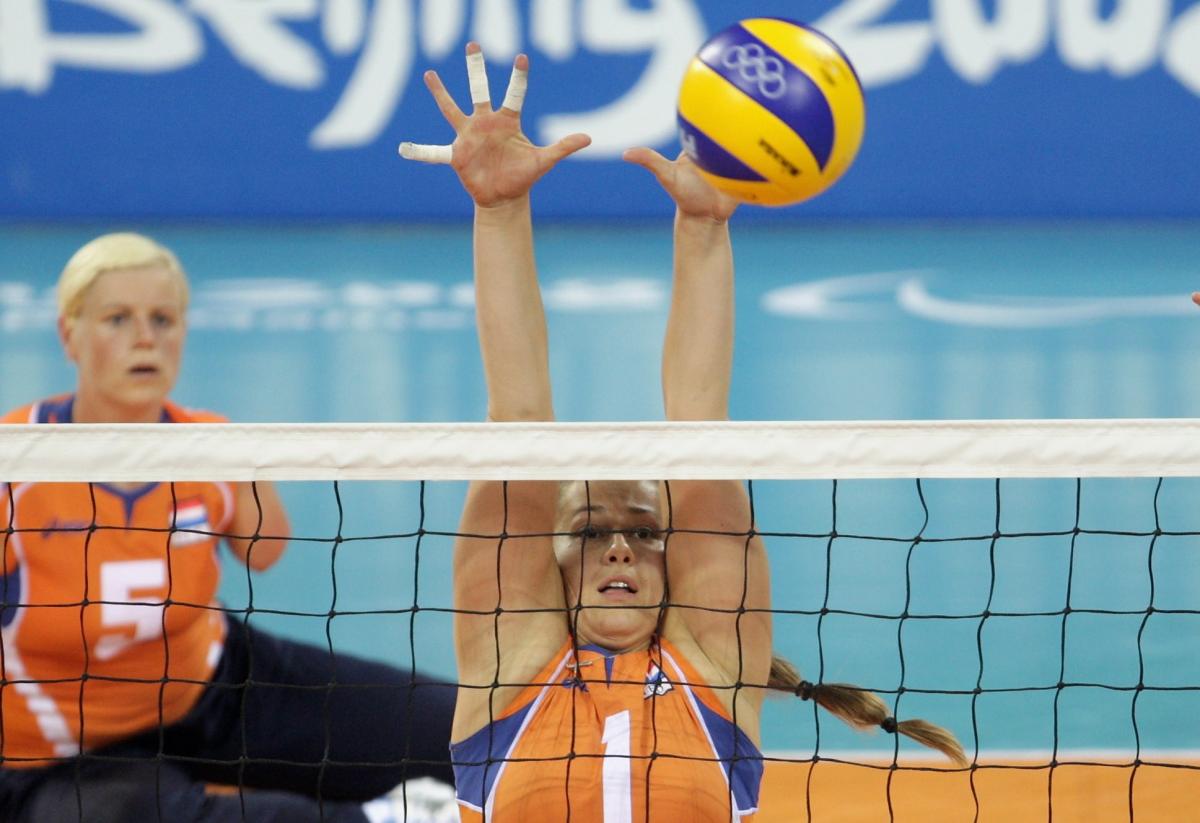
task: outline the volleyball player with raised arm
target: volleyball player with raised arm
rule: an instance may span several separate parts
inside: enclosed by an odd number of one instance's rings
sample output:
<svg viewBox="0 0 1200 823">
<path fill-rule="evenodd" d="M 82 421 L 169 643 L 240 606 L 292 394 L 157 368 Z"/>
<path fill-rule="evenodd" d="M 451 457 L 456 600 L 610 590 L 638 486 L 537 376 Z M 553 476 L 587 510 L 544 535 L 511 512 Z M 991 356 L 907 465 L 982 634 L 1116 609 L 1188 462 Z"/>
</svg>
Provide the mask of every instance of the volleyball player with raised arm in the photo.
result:
<svg viewBox="0 0 1200 823">
<path fill-rule="evenodd" d="M 4 688 L 0 689 L 0 820 L 16 823 L 175 823 L 335 821 L 361 823 L 404 819 L 403 799 L 383 796 L 404 779 L 429 774 L 451 781 L 446 754 L 454 702 L 451 688 L 428 685 L 413 689 L 410 672 L 265 634 L 220 609 L 218 542 L 223 537 L 239 562 L 256 571 L 271 567 L 283 553 L 290 531 L 287 515 L 271 483 L 178 482 L 134 484 L 0 483 L 0 527 L 4 527 L 0 612 Z M 76 391 L 16 409 L 0 421 L 14 423 L 218 423 L 223 417 L 182 407 L 167 399 L 178 376 L 186 332 L 187 280 L 174 254 L 149 238 L 129 233 L 100 236 L 80 249 L 67 264 L 59 283 L 59 333 L 66 353 L 77 369 Z M 209 793 L 209 782 L 252 788 L 244 793 Z"/>
<path fill-rule="evenodd" d="M 878 697 L 853 688 L 802 683 L 792 667 L 772 658 L 768 560 L 761 538 L 754 534 L 748 494 L 738 481 L 524 483 L 473 482 L 468 491 L 454 558 L 455 636 L 460 685 L 453 732 L 457 792 L 463 821 L 605 823 L 749 820 L 756 809 L 762 765 L 759 743 L 760 710 L 768 685 L 817 700 L 856 725 L 876 725 L 920 736 L 960 756 L 954 739 L 928 725 L 896 724 Z M 456 137 L 452 146 L 401 146 L 406 158 L 450 163 L 475 203 L 474 246 L 477 323 L 492 421 L 553 420 L 546 326 L 534 261 L 529 189 L 556 163 L 589 143 L 585 135 L 572 135 L 549 147 L 535 147 L 519 130 L 528 59 L 518 56 L 504 106 L 492 111 L 479 46 L 468 45 L 468 67 L 474 112 L 462 113 L 433 71 L 425 80 Z M 685 157 L 672 162 L 648 148 L 628 150 L 625 158 L 650 170 L 676 203 L 674 287 L 661 367 L 666 414 L 670 420 L 726 419 L 733 344 L 733 263 L 727 224 L 736 204 L 704 183 Z"/>
</svg>

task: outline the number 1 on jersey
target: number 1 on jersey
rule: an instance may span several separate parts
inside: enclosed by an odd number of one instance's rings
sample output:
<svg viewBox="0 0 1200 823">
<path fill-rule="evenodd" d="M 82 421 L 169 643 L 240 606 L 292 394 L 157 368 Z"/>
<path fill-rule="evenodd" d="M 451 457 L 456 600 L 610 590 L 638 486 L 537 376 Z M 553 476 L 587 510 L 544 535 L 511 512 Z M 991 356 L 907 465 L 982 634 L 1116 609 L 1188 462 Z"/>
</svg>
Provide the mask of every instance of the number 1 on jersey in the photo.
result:
<svg viewBox="0 0 1200 823">
<path fill-rule="evenodd" d="M 632 823 L 631 748 L 631 713 L 626 710 L 609 716 L 605 720 L 602 739 L 605 748 L 602 771 L 604 823 Z"/>
</svg>

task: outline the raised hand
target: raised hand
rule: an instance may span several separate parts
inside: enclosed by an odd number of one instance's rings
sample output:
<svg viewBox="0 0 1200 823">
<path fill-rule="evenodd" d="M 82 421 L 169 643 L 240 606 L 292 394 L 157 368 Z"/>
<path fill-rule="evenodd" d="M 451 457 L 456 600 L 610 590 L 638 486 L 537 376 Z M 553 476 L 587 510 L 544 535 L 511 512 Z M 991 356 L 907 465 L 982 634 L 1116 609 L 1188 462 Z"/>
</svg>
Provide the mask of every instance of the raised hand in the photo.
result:
<svg viewBox="0 0 1200 823">
<path fill-rule="evenodd" d="M 474 111 L 469 116 L 461 110 L 434 71 L 426 71 L 424 79 L 439 109 L 457 136 L 450 146 L 432 146 L 402 143 L 399 152 L 406 158 L 425 162 L 450 164 L 477 206 L 489 208 L 526 196 L 534 183 L 564 158 L 588 145 L 591 137 L 581 134 L 570 135 L 547 147 L 536 147 L 521 130 L 520 114 L 525 94 L 529 61 L 525 54 L 517 56 L 504 102 L 499 110 L 492 109 L 482 51 L 477 43 L 468 43 L 466 51 L 468 75 Z"/>
<path fill-rule="evenodd" d="M 681 214 L 693 217 L 707 217 L 719 222 L 727 221 L 739 204 L 736 200 L 711 186 L 697 171 L 695 165 L 685 153 L 681 153 L 674 161 L 667 160 L 664 156 L 650 148 L 639 147 L 627 150 L 622 157 L 627 161 L 643 167 L 653 173 L 666 192 L 675 202 Z"/>
</svg>

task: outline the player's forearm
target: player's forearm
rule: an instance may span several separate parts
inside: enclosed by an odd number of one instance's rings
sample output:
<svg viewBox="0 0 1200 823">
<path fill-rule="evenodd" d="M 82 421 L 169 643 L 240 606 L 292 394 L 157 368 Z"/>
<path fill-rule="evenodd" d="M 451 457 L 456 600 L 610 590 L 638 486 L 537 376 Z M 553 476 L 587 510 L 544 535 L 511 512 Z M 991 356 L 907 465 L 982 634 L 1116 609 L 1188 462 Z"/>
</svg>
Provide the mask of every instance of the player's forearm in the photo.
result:
<svg viewBox="0 0 1200 823">
<path fill-rule="evenodd" d="M 728 399 L 731 375 L 734 324 L 733 259 L 727 223 L 676 214 L 674 234 L 674 281 L 663 356 L 662 378 L 666 415 L 669 420 L 718 420 L 728 418 Z"/>
<path fill-rule="evenodd" d="M 253 483 L 238 483 L 235 488 L 235 511 L 232 527 L 233 536 L 228 540 L 230 548 L 238 559 L 256 571 L 266 570 L 278 561 L 284 552 L 291 534 L 290 521 L 274 483 L 258 481 Z"/>
<path fill-rule="evenodd" d="M 488 393 L 488 417 L 492 420 L 547 420 L 553 418 L 548 361 L 547 330 L 535 265 L 529 199 L 527 195 L 493 208 L 476 207 L 474 228 L 476 319 Z"/>
</svg>

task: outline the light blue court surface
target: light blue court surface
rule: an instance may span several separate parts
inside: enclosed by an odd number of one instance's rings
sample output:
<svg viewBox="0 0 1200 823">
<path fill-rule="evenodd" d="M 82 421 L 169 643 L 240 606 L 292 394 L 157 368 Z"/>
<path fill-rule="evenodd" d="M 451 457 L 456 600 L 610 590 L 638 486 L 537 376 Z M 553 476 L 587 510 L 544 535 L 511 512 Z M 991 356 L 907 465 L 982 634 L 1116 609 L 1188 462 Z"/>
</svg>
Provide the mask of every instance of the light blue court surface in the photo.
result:
<svg viewBox="0 0 1200 823">
<path fill-rule="evenodd" d="M 923 715 L 950 726 L 968 746 L 993 751 L 1200 750 L 1200 613 L 1200 536 L 1200 502 L 1200 484 L 1190 480 L 1058 481 L 1003 481 L 987 481 L 845 482 L 831 483 L 760 483 L 754 487 L 759 526 L 771 537 L 778 648 L 812 679 L 851 681 L 899 696 L 899 716 Z M 1200 417 L 1200 314 L 1188 297 L 1200 284 L 1200 224 L 1142 224 L 901 225 L 734 228 L 738 275 L 738 330 L 732 412 L 737 419 Z M 192 330 L 177 400 L 227 413 L 237 421 L 469 421 L 483 418 L 485 398 L 472 317 L 469 231 L 461 226 L 332 228 L 188 228 L 139 226 L 176 249 L 193 278 Z M 431 484 L 422 492 L 415 484 L 289 484 L 283 488 L 298 538 L 276 569 L 252 579 L 231 563 L 223 592 L 231 607 L 253 606 L 256 626 L 453 676 L 449 608 L 450 539 L 434 534 L 455 529 L 462 484 Z M 549 320 L 558 415 L 569 420 L 661 420 L 658 371 L 671 268 L 669 224 L 645 226 L 553 226 L 538 231 L 538 251 Z M 72 387 L 73 375 L 54 338 L 52 283 L 72 249 L 111 226 L 50 228 L 0 228 L 0 404 L 7 408 Z M 891 752 L 891 739 L 857 736 L 802 703 L 773 701 L 763 730 L 770 750 Z"/>
</svg>

